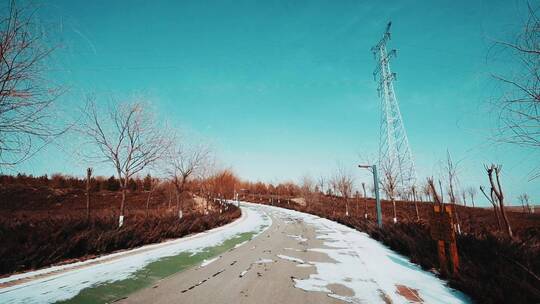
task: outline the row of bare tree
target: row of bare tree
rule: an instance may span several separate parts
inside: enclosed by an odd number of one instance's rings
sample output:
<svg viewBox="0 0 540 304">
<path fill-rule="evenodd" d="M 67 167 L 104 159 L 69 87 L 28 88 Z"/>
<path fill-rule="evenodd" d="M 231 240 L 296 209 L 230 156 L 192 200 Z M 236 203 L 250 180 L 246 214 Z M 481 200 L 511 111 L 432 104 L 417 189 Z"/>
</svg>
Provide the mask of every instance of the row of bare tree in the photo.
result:
<svg viewBox="0 0 540 304">
<path fill-rule="evenodd" d="M 158 172 L 171 182 L 174 187 L 176 206 L 180 219 L 183 213 L 182 195 L 186 190 L 187 183 L 193 178 L 204 179 L 210 177 L 214 168 L 213 156 L 209 146 L 202 144 L 195 144 L 176 135 L 174 131 L 159 123 L 159 119 L 150 112 L 150 106 L 146 103 L 138 100 L 121 103 L 116 102 L 111 104 L 106 109 L 100 108 L 94 100 L 90 100 L 82 111 L 82 120 L 76 129 L 82 137 L 86 139 L 82 155 L 89 161 L 99 163 L 108 163 L 115 171 L 121 187 L 122 197 L 120 207 L 120 224 L 125 214 L 125 206 L 129 180 L 141 172 L 156 168 L 160 168 Z"/>
<path fill-rule="evenodd" d="M 351 172 L 340 166 L 330 178 L 321 177 L 315 182 L 310 176 L 304 176 L 300 182 L 301 194 L 307 202 L 318 202 L 322 194 L 339 196 L 345 199 L 346 208 L 344 213 L 349 216 L 349 199 L 353 197 L 367 197 L 366 188 L 366 183 L 361 183 L 363 192 L 355 191 L 355 182 Z M 417 203 L 423 201 L 444 204 L 445 200 L 443 181 L 439 180 L 436 186 L 433 178 L 429 178 L 419 191 L 413 186 L 409 190 L 398 187 L 397 180 L 391 177 L 397 176 L 397 172 L 390 172 L 383 167 L 382 174 L 386 177 L 379 181 L 382 190 L 387 199 L 393 203 L 393 221 L 397 222 L 396 200 L 414 201 L 417 220 L 421 220 Z M 484 168 L 490 185 L 489 196 L 486 192 L 484 186 L 479 186 L 482 192 L 493 206 L 499 229 L 511 237 L 513 236 L 510 222 L 505 207 L 505 198 L 501 183 L 501 174 L 502 166 L 493 164 Z M 462 199 L 461 205 L 466 206 L 468 196 L 473 207 L 476 194 L 476 187 L 468 187 L 459 192 L 456 189 L 459 184 L 458 179 L 458 167 L 452 159 L 449 152 L 444 168 L 445 174 L 446 194 L 448 201 L 453 207 L 457 233 L 461 233 L 459 213 L 456 205 L 460 204 L 459 193 Z M 529 203 L 529 197 L 526 193 L 518 196 L 523 208 L 523 212 L 533 212 Z M 367 207 L 365 207 L 364 216 L 367 217 Z M 370 188 L 373 195 L 373 185 Z"/>
</svg>

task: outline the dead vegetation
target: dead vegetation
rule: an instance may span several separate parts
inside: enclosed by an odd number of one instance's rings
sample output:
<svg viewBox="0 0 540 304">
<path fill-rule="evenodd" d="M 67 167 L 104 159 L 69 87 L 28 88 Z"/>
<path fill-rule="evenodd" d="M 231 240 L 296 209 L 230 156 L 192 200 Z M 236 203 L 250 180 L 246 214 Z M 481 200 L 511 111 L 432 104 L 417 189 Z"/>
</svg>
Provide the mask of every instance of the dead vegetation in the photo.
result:
<svg viewBox="0 0 540 304">
<path fill-rule="evenodd" d="M 118 228 L 118 217 L 121 211 L 117 203 L 123 195 L 120 191 L 99 190 L 91 192 L 91 208 L 87 209 L 86 187 L 83 180 L 71 179 L 74 184 L 79 183 L 80 187 L 53 188 L 42 178 L 21 177 L 20 179 L 0 176 L 0 212 L 0 271 L 0 275 L 44 267 L 54 264 L 89 258 L 123 249 L 127 249 L 199 232 L 229 223 L 240 216 L 240 211 L 237 207 L 212 200 L 205 201 L 203 206 L 191 195 L 192 188 L 181 194 L 184 205 L 184 216 L 180 220 L 173 208 L 169 208 L 167 187 L 145 177 L 147 185 L 141 180 L 141 189 L 126 191 L 126 207 L 124 212 L 128 217 L 123 226 Z M 211 192 L 208 197 L 214 197 Z"/>
<path fill-rule="evenodd" d="M 457 243 L 461 263 L 459 275 L 448 279 L 452 287 L 462 291 L 478 303 L 535 303 L 540 301 L 539 279 L 540 267 L 540 215 L 508 211 L 507 216 L 513 224 L 514 237 L 510 239 L 504 230 L 499 230 L 497 222 L 490 209 L 467 207 L 456 204 L 455 208 L 459 210 L 462 234 L 457 236 Z M 391 201 L 382 201 L 382 212 L 385 225 L 382 229 L 377 228 L 375 202 L 372 198 L 351 200 L 353 205 L 363 206 L 367 202 L 368 221 L 363 215 L 364 209 L 346 216 L 347 207 L 344 199 L 332 196 L 321 195 L 317 203 L 308 202 L 305 207 L 283 198 L 280 203 L 273 201 L 274 205 L 313 214 L 333 220 L 366 233 L 398 252 L 406 256 L 426 270 L 435 272 L 438 267 L 438 259 L 436 243 L 430 236 L 429 219 L 432 213 L 432 203 L 418 203 L 406 201 L 396 201 L 396 214 L 401 220 L 397 223 L 393 223 L 394 208 Z M 258 203 L 268 204 L 268 195 L 259 196 L 254 194 L 246 198 Z M 417 221 L 416 205 L 421 219 Z"/>
</svg>

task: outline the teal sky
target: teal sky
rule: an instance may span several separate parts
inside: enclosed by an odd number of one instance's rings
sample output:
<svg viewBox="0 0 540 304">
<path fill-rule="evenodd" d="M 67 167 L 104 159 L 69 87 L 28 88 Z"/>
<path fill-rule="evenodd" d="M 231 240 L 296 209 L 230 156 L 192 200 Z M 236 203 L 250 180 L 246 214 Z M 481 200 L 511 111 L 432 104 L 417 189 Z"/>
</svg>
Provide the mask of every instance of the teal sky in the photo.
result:
<svg viewBox="0 0 540 304">
<path fill-rule="evenodd" d="M 51 60 L 51 77 L 71 89 L 59 102 L 61 107 L 72 108 L 83 104 L 83 95 L 89 92 L 122 96 L 142 95 L 151 100 L 161 119 L 197 134 L 213 144 L 221 163 L 232 168 L 243 178 L 272 182 L 298 179 L 303 175 L 330 175 L 339 162 L 355 171 L 355 164 L 365 158 L 375 159 L 377 151 L 380 109 L 372 74 L 375 64 L 370 48 L 381 36 L 386 23 L 391 19 L 393 36 L 389 46 L 398 50 L 398 57 L 392 63 L 392 69 L 399 75 L 395 87 L 420 179 L 441 173 L 440 162 L 444 160 L 447 148 L 460 163 L 460 182 L 464 186 L 487 184 L 483 163 L 494 162 L 503 164 L 503 184 L 513 202 L 519 193 L 528 192 L 536 202 L 540 196 L 539 181 L 528 181 L 528 175 L 539 155 L 519 147 L 493 144 L 489 139 L 496 121 L 487 100 L 498 93 L 491 72 L 512 70 L 509 58 L 489 58 L 488 51 L 495 39 L 512 39 L 526 18 L 526 1 L 486 1 L 50 1 L 41 5 L 38 15 L 60 38 L 62 45 Z M 85 167 L 69 154 L 69 145 L 64 142 L 61 148 L 52 145 L 15 170 L 37 174 L 59 172 L 79 174 Z M 369 180 L 368 174 L 356 173 L 358 183 Z M 112 170 L 102 168 L 100 174 L 111 174 Z"/>
</svg>

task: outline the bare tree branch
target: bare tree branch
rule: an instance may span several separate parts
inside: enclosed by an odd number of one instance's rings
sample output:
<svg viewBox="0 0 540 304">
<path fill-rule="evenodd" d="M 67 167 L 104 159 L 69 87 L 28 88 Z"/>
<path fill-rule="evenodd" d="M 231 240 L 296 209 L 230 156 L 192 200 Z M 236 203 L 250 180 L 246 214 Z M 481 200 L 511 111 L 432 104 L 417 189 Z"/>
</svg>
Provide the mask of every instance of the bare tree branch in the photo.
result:
<svg viewBox="0 0 540 304">
<path fill-rule="evenodd" d="M 33 12 L 28 7 L 20 8 L 15 5 L 15 1 L 11 1 L 9 5 L 0 15 L 0 165 L 13 165 L 21 162 L 30 157 L 54 137 L 66 131 L 55 127 L 53 113 L 51 109 L 53 103 L 61 92 L 60 88 L 52 86 L 49 82 L 45 80 L 43 64 L 46 58 L 53 52 L 54 48 L 45 45 L 43 33 L 35 30 Z"/>
<path fill-rule="evenodd" d="M 504 142 L 532 148 L 538 150 L 540 146 L 540 22 L 537 16 L 538 8 L 534 8 L 529 5 L 529 15 L 522 31 L 513 42 L 503 41 L 496 41 L 495 45 L 508 52 L 511 58 L 516 58 L 519 66 L 515 72 L 509 73 L 511 76 L 492 75 L 501 83 L 505 91 L 496 103 L 499 113 L 498 140 Z M 540 168 L 536 168 L 531 174 L 531 179 L 539 178 L 540 174 Z"/>
</svg>

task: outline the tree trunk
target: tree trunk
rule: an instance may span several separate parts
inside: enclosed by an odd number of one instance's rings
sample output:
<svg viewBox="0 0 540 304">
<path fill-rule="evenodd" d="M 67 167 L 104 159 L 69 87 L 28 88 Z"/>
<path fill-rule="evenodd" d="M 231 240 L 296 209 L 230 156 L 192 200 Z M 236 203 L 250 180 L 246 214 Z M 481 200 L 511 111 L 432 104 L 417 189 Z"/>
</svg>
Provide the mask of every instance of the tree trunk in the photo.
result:
<svg viewBox="0 0 540 304">
<path fill-rule="evenodd" d="M 176 206 L 177 212 L 181 211 L 180 210 L 180 197 L 179 192 L 176 188 L 175 190 Z"/>
<path fill-rule="evenodd" d="M 491 167 L 487 169 L 489 179 L 491 186 L 492 197 L 494 193 L 498 200 L 501 213 L 506 228 L 506 232 L 511 239 L 513 236 L 512 230 L 505 210 L 504 201 L 504 196 L 500 181 L 499 172 L 500 174 L 500 166 L 491 165 Z M 495 173 L 496 180 L 497 184 L 495 184 L 493 177 L 493 173 Z"/>
<path fill-rule="evenodd" d="M 416 192 L 413 186 L 413 190 L 412 192 L 415 208 L 416 215 L 417 219 L 417 221 L 420 221 L 420 217 L 418 207 L 416 195 Z"/>
<path fill-rule="evenodd" d="M 364 210 L 364 217 L 367 221 L 368 216 L 367 209 L 368 209 L 367 202 L 367 196 L 365 187 L 365 183 L 362 183 L 364 198 L 365 207 Z"/>
<path fill-rule="evenodd" d="M 506 213 L 505 208 L 502 197 L 499 201 L 501 212 L 503 219 L 506 228 L 507 233 L 511 239 L 513 236 L 512 230 Z"/>
<path fill-rule="evenodd" d="M 122 190 L 121 192 L 122 196 L 121 201 L 120 215 L 119 220 L 119 227 L 122 227 L 123 225 L 125 210 L 126 192 L 127 191 L 125 186 L 122 186 Z"/>
<path fill-rule="evenodd" d="M 364 211 L 364 218 L 367 219 L 368 217 L 368 208 L 367 199 L 368 198 L 364 197 L 364 204 L 365 202 Z"/>
<path fill-rule="evenodd" d="M 394 198 L 390 199 L 392 200 L 393 208 L 393 219 L 394 223 L 397 223 L 397 216 L 396 203 Z"/>
<path fill-rule="evenodd" d="M 493 203 L 492 202 L 494 211 L 496 217 L 499 230 L 502 230 L 502 226 L 498 212 L 497 204 Z"/>
<path fill-rule="evenodd" d="M 454 212 L 456 223 L 457 232 L 461 235 L 460 220 L 459 215 L 457 210 L 457 206 L 455 202 L 453 202 L 452 205 Z"/>
<path fill-rule="evenodd" d="M 120 215 L 123 216 L 124 216 L 125 210 L 125 205 L 126 195 L 127 189 L 126 191 L 125 187 L 122 187 L 121 192 L 121 202 Z"/>
<path fill-rule="evenodd" d="M 93 169 L 89 168 L 87 170 L 86 193 L 86 219 L 88 222 L 90 215 L 90 182 L 91 178 L 92 170 Z"/>
<path fill-rule="evenodd" d="M 151 189 L 148 194 L 147 200 L 146 203 L 146 217 L 148 217 L 149 209 L 149 205 L 151 197 L 152 191 Z"/>
<path fill-rule="evenodd" d="M 168 210 L 170 210 L 170 206 L 172 201 L 172 192 L 173 192 L 170 186 L 169 188 L 169 192 L 168 190 L 169 194 L 168 206 Z"/>
</svg>

